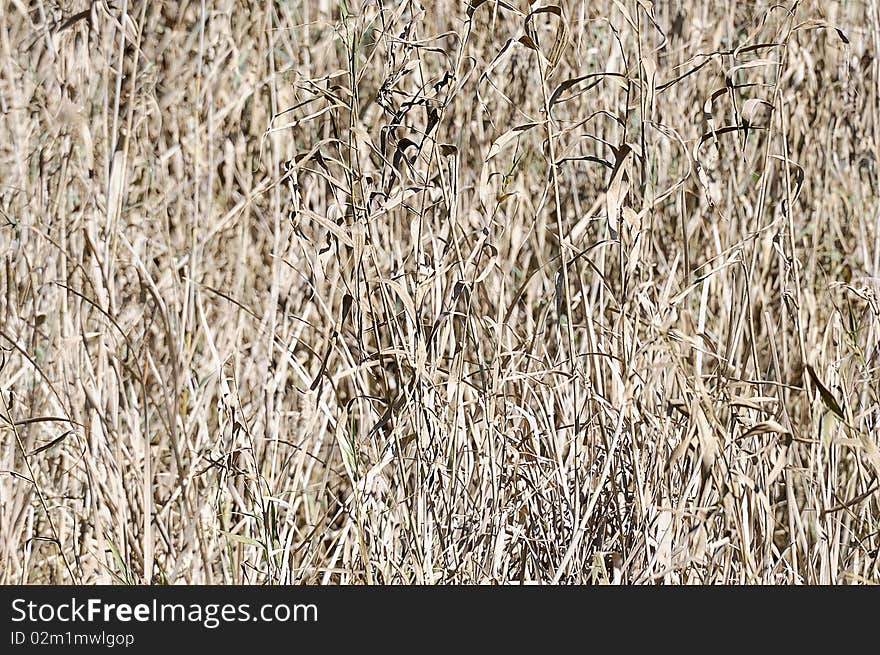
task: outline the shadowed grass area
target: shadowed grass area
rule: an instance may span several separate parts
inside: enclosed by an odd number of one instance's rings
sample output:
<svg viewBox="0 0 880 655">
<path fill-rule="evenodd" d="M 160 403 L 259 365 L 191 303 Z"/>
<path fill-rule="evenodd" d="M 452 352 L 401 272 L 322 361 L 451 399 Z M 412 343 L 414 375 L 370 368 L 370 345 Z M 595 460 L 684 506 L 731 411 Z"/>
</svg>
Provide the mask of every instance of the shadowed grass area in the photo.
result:
<svg viewBox="0 0 880 655">
<path fill-rule="evenodd" d="M 0 19 L 0 583 L 876 583 L 880 578 L 880 151 L 880 21 L 875 4 L 863 2 L 598 2 L 304 0 L 278 3 L 10 0 Z"/>
</svg>

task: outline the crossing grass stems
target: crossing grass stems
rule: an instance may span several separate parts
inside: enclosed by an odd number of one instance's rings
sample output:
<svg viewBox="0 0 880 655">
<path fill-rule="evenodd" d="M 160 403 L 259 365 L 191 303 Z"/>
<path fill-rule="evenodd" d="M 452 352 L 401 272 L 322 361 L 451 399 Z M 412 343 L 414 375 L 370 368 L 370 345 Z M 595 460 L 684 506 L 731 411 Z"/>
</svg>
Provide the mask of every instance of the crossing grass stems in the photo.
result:
<svg viewBox="0 0 880 655">
<path fill-rule="evenodd" d="M 517 583 L 730 584 L 876 583 L 880 578 L 880 208 L 878 204 L 880 29 L 875 2 L 585 2 L 362 0 L 264 3 L 35 0 L 11 0 L 0 16 L 0 583 Z"/>
</svg>

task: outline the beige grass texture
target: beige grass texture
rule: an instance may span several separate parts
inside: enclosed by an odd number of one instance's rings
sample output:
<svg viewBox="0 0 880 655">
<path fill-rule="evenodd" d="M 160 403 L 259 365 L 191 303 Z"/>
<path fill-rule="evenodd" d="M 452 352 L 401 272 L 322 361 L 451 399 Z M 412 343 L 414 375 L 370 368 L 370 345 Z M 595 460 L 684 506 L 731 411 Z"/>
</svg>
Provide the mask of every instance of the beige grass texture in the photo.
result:
<svg viewBox="0 0 880 655">
<path fill-rule="evenodd" d="M 408 583 L 840 584 L 880 582 L 880 177 L 880 21 L 877 2 L 587 2 L 352 0 L 279 1 L 7 0 L 0 10 L 0 583 Z"/>
</svg>

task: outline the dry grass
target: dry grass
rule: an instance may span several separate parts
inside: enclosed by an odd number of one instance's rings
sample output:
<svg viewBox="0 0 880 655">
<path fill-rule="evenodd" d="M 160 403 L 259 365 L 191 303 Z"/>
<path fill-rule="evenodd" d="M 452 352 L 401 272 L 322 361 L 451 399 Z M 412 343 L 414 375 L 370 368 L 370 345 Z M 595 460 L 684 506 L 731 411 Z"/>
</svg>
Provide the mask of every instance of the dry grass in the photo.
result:
<svg viewBox="0 0 880 655">
<path fill-rule="evenodd" d="M 876 2 L 651 3 L 633 0 L 549 3 L 380 0 L 257 2 L 10 0 L 0 8 L 0 436 L 0 582 L 323 583 L 577 582 L 582 583 L 859 583 L 880 581 L 880 207 L 878 203 L 880 32 Z"/>
</svg>

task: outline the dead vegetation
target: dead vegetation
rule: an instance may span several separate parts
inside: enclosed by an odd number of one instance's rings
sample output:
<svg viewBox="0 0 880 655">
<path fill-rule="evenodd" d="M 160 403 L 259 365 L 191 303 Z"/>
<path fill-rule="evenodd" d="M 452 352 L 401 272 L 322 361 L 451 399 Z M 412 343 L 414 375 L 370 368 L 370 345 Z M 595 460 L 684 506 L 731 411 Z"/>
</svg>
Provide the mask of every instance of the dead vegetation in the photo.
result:
<svg viewBox="0 0 880 655">
<path fill-rule="evenodd" d="M 878 204 L 878 8 L 867 2 L 589 2 L 333 0 L 278 2 L 9 0 L 0 11 L 0 583 L 136 582 L 186 583 L 866 583 L 880 580 L 880 208 Z"/>
</svg>

